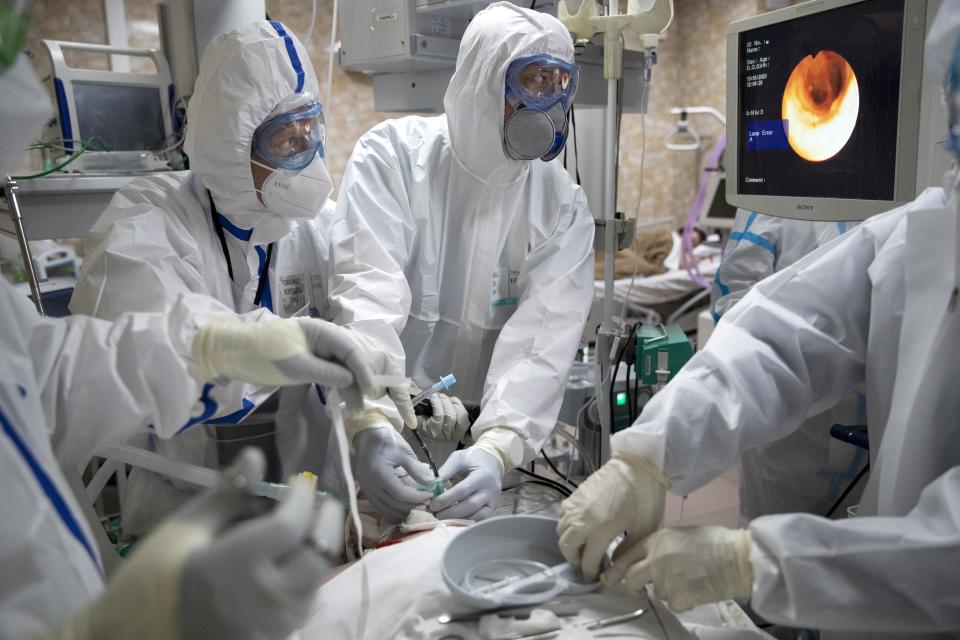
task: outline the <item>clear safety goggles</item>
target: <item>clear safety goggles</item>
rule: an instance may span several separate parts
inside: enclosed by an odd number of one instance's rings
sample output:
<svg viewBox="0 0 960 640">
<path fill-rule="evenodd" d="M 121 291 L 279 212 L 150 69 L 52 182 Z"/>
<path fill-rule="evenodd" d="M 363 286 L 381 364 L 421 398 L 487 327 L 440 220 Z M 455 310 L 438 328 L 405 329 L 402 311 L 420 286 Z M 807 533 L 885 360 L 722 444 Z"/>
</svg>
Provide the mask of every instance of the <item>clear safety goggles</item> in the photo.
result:
<svg viewBox="0 0 960 640">
<path fill-rule="evenodd" d="M 579 67 L 547 54 L 539 54 L 516 59 L 509 65 L 506 76 L 506 97 L 515 105 L 521 103 L 529 107 L 545 110 L 561 101 L 564 109 L 568 108 L 575 95 L 578 81 Z"/>
<path fill-rule="evenodd" d="M 28 30 L 32 0 L 0 0 L 0 71 L 12 66 L 23 47 Z"/>
<path fill-rule="evenodd" d="M 321 104 L 316 101 L 311 101 L 298 109 L 275 116 L 266 121 L 256 129 L 253 139 L 253 151 L 271 167 L 296 171 L 301 171 L 309 165 L 317 154 L 324 158 L 325 126 Z"/>
</svg>

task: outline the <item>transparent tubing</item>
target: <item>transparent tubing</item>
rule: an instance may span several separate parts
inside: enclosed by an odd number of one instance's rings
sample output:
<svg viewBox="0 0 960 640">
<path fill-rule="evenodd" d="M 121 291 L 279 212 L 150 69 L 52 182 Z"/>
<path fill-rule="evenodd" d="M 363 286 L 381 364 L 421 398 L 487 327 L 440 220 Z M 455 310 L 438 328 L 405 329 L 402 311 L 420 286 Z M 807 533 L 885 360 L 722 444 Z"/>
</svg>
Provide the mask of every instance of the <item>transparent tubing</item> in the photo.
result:
<svg viewBox="0 0 960 640">
<path fill-rule="evenodd" d="M 137 447 L 121 444 L 105 448 L 96 454 L 102 457 L 141 468 L 202 487 L 213 488 L 220 484 L 221 473 L 212 469 L 188 463 Z M 255 495 L 276 499 L 284 497 L 289 489 L 287 485 L 260 481 L 253 485 L 252 490 Z"/>
</svg>

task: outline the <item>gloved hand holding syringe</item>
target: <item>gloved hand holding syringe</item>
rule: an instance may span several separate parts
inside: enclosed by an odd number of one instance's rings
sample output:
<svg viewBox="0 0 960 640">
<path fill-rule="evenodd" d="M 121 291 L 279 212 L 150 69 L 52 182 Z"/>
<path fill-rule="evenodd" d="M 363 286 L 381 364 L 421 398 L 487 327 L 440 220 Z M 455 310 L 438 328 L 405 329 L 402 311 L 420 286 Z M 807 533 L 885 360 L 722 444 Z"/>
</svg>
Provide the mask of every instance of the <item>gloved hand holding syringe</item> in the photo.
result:
<svg viewBox="0 0 960 640">
<path fill-rule="evenodd" d="M 457 382 L 452 373 L 443 376 L 431 386 L 412 397 L 411 403 L 414 408 L 421 402 L 449 388 Z M 440 479 L 438 467 L 432 457 L 428 447 L 416 429 L 410 429 L 424 454 L 435 476 L 435 484 L 431 487 L 421 487 L 425 490 L 432 491 L 435 497 L 443 492 L 443 483 Z M 375 375 L 374 380 L 375 384 L 387 388 L 401 388 L 405 385 L 411 386 L 408 380 L 399 376 Z"/>
<path fill-rule="evenodd" d="M 457 381 L 452 373 L 441 377 L 436 383 L 435 383 L 425 390 L 413 397 L 411 401 L 414 407 L 422 401 L 433 395 L 449 388 Z"/>
</svg>

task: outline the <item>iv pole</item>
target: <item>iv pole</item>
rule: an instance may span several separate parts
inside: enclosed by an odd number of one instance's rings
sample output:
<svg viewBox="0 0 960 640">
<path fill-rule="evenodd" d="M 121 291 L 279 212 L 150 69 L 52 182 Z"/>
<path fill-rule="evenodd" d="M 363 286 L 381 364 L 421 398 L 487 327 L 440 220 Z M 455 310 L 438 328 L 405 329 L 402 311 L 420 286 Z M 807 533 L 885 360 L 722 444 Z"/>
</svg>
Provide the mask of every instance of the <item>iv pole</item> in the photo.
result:
<svg viewBox="0 0 960 640">
<path fill-rule="evenodd" d="M 607 81 L 607 98 L 604 128 L 605 135 L 603 232 L 604 236 L 604 296 L 602 309 L 603 319 L 597 334 L 596 364 L 597 368 L 596 382 L 601 426 L 600 449 L 600 464 L 606 462 L 610 456 L 610 438 L 612 431 L 610 415 L 610 391 L 613 384 L 611 362 L 625 334 L 621 318 L 614 318 L 613 280 L 614 276 L 614 260 L 617 242 L 614 220 L 616 208 L 618 83 L 623 73 L 623 49 L 622 32 L 630 29 L 641 38 L 646 53 L 645 57 L 644 80 L 649 82 L 652 70 L 653 58 L 660 36 L 671 23 L 674 13 L 673 0 L 629 0 L 627 14 L 619 14 L 619 0 L 608 1 L 606 15 L 600 15 L 596 0 L 583 0 L 576 14 L 570 15 L 564 0 L 558 3 L 558 17 L 571 33 L 576 44 L 585 44 L 597 33 L 604 34 L 604 77 Z"/>
<path fill-rule="evenodd" d="M 37 278 L 29 245 L 24 229 L 17 196 L 18 185 L 11 177 L 7 176 L 3 186 L 8 204 L 10 214 L 19 246 L 34 303 L 40 316 L 45 316 L 39 283 Z"/>
</svg>

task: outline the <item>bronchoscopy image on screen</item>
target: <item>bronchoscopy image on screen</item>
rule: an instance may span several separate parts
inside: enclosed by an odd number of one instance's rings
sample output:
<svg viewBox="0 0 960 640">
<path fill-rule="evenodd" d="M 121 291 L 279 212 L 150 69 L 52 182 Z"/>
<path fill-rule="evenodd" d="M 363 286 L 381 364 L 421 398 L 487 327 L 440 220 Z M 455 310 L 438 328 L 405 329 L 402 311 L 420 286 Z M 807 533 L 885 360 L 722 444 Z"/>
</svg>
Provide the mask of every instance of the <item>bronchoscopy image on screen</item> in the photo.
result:
<svg viewBox="0 0 960 640">
<path fill-rule="evenodd" d="M 739 114 L 741 139 L 737 147 L 740 194 L 882 200 L 893 199 L 895 178 L 902 33 L 904 0 L 872 0 L 744 32 L 739 37 Z"/>
</svg>

